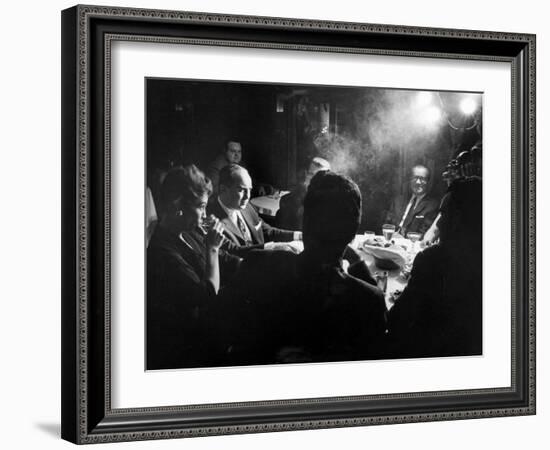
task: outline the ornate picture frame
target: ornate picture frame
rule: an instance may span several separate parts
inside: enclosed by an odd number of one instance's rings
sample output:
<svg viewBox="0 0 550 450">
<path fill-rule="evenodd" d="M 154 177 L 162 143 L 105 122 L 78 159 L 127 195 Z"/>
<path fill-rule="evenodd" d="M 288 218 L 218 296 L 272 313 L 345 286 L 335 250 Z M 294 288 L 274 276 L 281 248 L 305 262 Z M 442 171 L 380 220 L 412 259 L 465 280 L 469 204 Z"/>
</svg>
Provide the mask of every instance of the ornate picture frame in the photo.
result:
<svg viewBox="0 0 550 450">
<path fill-rule="evenodd" d="M 79 6 L 62 11 L 62 437 L 77 444 L 338 427 L 535 414 L 535 35 L 291 19 L 91 6 Z M 112 371 L 111 336 L 115 325 L 111 321 L 111 184 L 115 175 L 111 171 L 111 44 L 119 41 L 170 44 L 182 43 L 232 48 L 270 49 L 454 60 L 496 61 L 509 64 L 511 69 L 511 247 L 511 356 L 510 385 L 477 389 L 439 390 L 405 393 L 385 393 L 349 396 L 336 392 L 330 397 L 301 398 L 236 402 L 126 408 L 114 408 L 112 401 Z"/>
</svg>

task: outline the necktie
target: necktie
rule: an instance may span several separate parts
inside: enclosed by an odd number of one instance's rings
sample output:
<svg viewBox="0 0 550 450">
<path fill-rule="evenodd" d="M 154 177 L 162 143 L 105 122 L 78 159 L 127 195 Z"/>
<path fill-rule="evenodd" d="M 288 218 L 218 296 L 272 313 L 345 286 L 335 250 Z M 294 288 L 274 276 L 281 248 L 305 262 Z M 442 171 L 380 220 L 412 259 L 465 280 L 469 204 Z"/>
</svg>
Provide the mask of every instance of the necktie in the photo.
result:
<svg viewBox="0 0 550 450">
<path fill-rule="evenodd" d="M 237 214 L 237 224 L 239 229 L 247 244 L 251 243 L 252 241 L 250 233 L 247 226 L 246 225 L 240 214 Z"/>
<path fill-rule="evenodd" d="M 400 223 L 399 226 L 399 230 L 403 232 L 403 227 L 406 221 L 407 223 L 409 218 L 409 217 L 414 211 L 416 204 L 417 197 L 416 196 L 412 196 L 410 201 L 404 213 Z"/>
</svg>

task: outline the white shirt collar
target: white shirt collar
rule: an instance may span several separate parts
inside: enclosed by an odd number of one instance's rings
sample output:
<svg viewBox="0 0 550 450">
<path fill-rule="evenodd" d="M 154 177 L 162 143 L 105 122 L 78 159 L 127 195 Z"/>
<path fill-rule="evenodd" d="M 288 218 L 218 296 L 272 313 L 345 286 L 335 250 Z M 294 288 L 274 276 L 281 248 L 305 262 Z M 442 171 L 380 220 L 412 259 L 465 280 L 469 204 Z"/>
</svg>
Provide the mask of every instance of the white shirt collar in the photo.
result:
<svg viewBox="0 0 550 450">
<path fill-rule="evenodd" d="M 240 211 L 235 209 L 229 208 L 223 203 L 219 196 L 217 198 L 218 202 L 221 207 L 226 213 L 231 221 L 236 225 L 237 225 L 237 217 L 240 212 Z"/>
</svg>

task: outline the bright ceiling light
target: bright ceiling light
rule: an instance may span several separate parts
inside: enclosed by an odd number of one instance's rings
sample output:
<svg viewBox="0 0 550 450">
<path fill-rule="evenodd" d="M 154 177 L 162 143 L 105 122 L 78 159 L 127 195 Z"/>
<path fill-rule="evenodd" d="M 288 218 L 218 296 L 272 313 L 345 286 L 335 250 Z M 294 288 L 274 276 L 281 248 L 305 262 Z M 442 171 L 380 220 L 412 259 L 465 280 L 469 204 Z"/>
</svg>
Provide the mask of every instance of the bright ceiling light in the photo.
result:
<svg viewBox="0 0 550 450">
<path fill-rule="evenodd" d="M 477 108 L 477 104 L 474 99 L 471 98 L 471 97 L 467 97 L 461 100 L 460 105 L 459 105 L 461 110 L 464 114 L 469 115 L 473 114 L 475 112 Z"/>
<path fill-rule="evenodd" d="M 442 112 L 439 108 L 435 106 L 431 106 L 426 109 L 424 113 L 424 118 L 426 123 L 433 125 L 440 121 L 442 116 Z"/>
<path fill-rule="evenodd" d="M 421 91 L 417 93 L 416 101 L 418 106 L 421 107 L 425 107 L 431 104 L 432 102 L 433 97 L 433 93 L 431 92 L 425 91 Z"/>
</svg>

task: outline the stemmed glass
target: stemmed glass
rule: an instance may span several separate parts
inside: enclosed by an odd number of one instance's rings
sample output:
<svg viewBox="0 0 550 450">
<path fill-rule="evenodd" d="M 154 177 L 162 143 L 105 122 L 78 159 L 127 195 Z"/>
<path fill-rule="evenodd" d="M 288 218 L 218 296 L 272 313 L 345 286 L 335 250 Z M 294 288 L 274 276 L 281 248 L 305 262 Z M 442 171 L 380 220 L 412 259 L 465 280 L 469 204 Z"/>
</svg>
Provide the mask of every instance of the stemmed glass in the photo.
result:
<svg viewBox="0 0 550 450">
<path fill-rule="evenodd" d="M 411 241 L 411 245 L 406 247 L 408 248 L 406 255 L 406 262 L 401 273 L 401 274 L 405 279 L 409 278 L 412 268 L 413 262 L 417 253 L 416 248 L 416 243 L 421 239 L 421 234 L 416 232 L 407 232 L 406 237 Z"/>
<path fill-rule="evenodd" d="M 383 224 L 382 228 L 382 232 L 385 239 L 387 243 L 390 243 L 392 237 L 395 232 L 395 228 L 396 229 L 395 225 L 389 224 Z"/>
<path fill-rule="evenodd" d="M 415 232 L 408 232 L 406 236 L 412 243 L 411 250 L 413 254 L 417 252 L 417 244 L 416 244 L 421 238 L 421 233 Z"/>
</svg>

